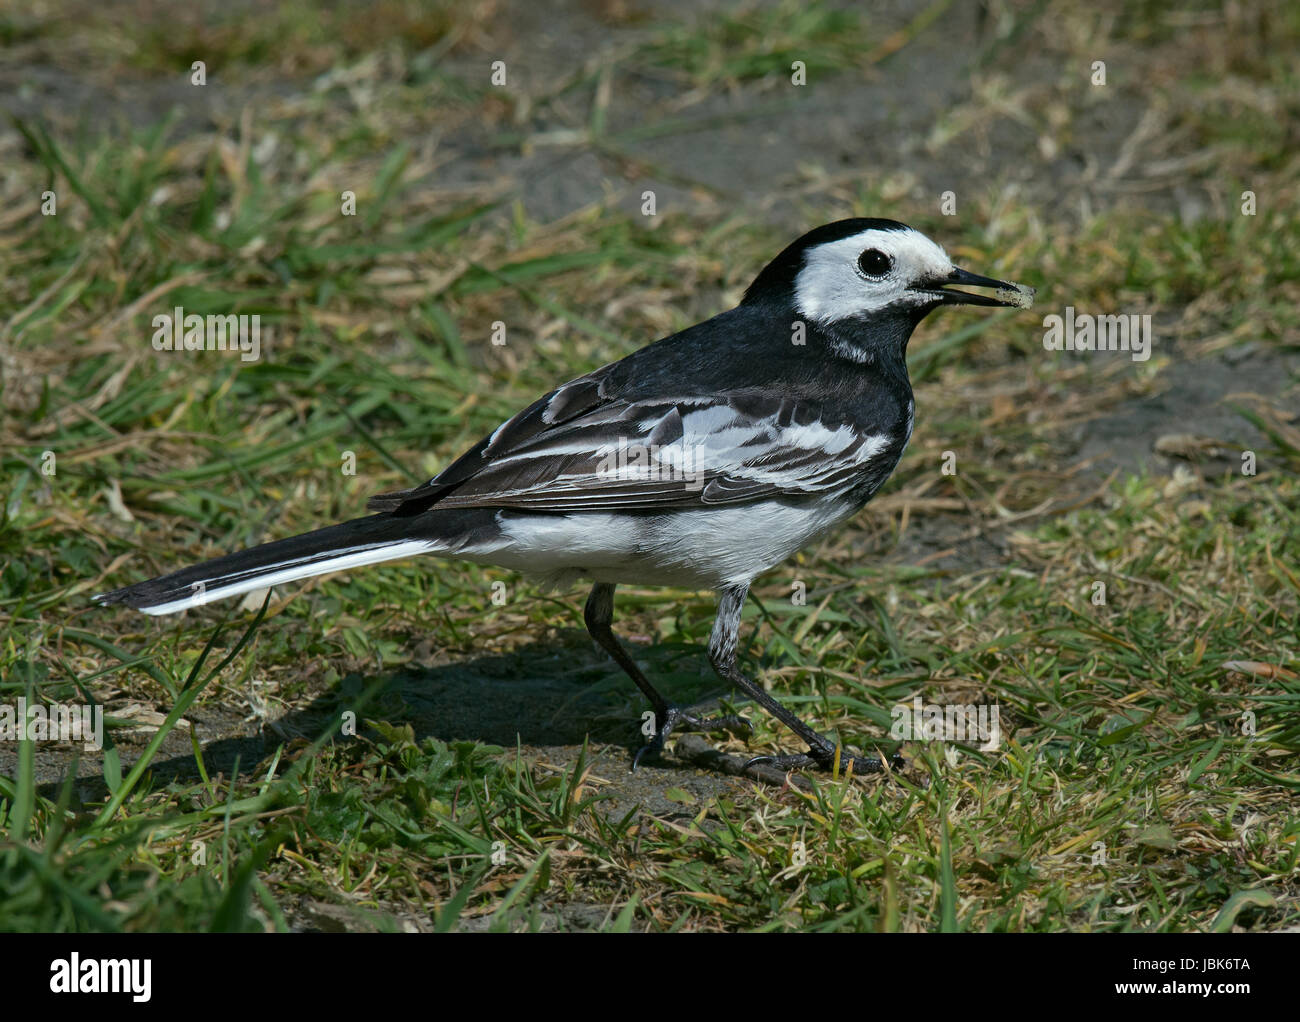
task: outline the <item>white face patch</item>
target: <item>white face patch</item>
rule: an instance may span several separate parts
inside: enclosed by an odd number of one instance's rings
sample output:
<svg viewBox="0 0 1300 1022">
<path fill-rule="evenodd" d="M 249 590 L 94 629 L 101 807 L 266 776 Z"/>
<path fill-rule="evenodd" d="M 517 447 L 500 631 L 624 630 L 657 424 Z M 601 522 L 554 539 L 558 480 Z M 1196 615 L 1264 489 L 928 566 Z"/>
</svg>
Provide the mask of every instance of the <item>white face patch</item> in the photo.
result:
<svg viewBox="0 0 1300 1022">
<path fill-rule="evenodd" d="M 867 230 L 851 237 L 817 246 L 805 252 L 805 261 L 795 280 L 795 306 L 804 318 L 825 323 L 880 311 L 888 307 L 920 306 L 933 298 L 910 290 L 915 284 L 945 278 L 955 267 L 941 247 L 922 234 L 909 228 L 905 230 Z M 878 276 L 864 274 L 857 263 L 863 252 L 875 249 L 890 260 L 888 271 Z"/>
</svg>

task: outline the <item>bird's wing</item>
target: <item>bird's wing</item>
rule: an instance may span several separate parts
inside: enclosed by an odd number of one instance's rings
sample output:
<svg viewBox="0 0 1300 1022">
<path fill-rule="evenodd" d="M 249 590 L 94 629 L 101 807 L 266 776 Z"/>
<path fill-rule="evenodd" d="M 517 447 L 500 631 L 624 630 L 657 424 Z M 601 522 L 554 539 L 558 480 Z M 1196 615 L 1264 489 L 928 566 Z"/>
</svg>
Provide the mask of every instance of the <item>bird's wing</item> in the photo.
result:
<svg viewBox="0 0 1300 1022">
<path fill-rule="evenodd" d="M 610 396 L 600 372 L 564 385 L 514 417 L 442 473 L 419 488 L 373 499 L 371 508 L 413 514 L 435 504 L 441 508 L 486 507 L 563 512 L 699 507 L 837 491 L 853 484 L 877 457 L 898 453 L 898 437 L 861 431 L 845 418 L 829 416 L 813 403 L 746 392 L 633 400 Z"/>
</svg>

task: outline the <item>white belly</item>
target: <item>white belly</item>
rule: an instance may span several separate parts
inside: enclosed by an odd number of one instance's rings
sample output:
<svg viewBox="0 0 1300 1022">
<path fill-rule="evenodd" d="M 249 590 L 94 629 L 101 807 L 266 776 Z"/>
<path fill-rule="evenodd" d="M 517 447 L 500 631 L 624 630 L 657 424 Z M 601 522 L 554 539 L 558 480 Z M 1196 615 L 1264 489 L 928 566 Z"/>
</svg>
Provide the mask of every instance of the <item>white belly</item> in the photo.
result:
<svg viewBox="0 0 1300 1022">
<path fill-rule="evenodd" d="M 490 544 L 456 553 L 463 559 L 519 571 L 550 585 L 566 585 L 583 578 L 601 582 L 716 588 L 734 584 L 745 584 L 839 524 L 854 511 L 853 505 L 825 503 L 794 506 L 773 502 L 739 506 L 679 510 L 666 515 L 637 517 L 590 513 L 558 515 L 499 514 L 501 537 Z"/>
</svg>

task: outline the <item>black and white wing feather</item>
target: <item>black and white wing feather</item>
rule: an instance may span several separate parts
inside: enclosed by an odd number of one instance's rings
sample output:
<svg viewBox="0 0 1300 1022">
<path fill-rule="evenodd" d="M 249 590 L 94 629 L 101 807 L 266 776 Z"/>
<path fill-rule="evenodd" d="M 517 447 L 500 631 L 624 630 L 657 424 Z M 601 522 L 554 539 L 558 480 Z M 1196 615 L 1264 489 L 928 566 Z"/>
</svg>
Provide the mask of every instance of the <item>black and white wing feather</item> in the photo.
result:
<svg viewBox="0 0 1300 1022">
<path fill-rule="evenodd" d="M 861 430 L 849 417 L 834 414 L 815 403 L 753 390 L 639 399 L 610 396 L 605 369 L 566 384 L 516 415 L 439 475 L 417 488 L 373 497 L 369 508 L 411 515 L 430 508 L 503 508 L 550 512 L 603 511 L 700 507 L 845 492 L 876 476 L 882 483 L 900 455 L 907 437 Z"/>
</svg>

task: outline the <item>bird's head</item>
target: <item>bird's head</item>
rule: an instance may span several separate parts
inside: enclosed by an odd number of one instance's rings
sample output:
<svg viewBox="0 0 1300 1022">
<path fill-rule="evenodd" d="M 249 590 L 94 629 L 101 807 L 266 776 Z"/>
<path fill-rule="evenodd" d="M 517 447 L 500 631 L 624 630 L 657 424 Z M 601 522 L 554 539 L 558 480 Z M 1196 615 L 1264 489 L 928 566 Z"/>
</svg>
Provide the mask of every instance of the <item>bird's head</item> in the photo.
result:
<svg viewBox="0 0 1300 1022">
<path fill-rule="evenodd" d="M 901 320 L 913 325 L 939 306 L 960 304 L 1028 308 L 1035 290 L 1015 283 L 988 278 L 956 267 L 941 247 L 921 233 L 901 223 L 883 219 L 847 219 L 819 227 L 794 242 L 764 269 L 746 292 L 745 303 L 778 303 L 791 307 L 795 315 L 826 328 L 858 326 Z M 993 295 L 954 289 L 954 285 L 995 290 Z"/>
</svg>

